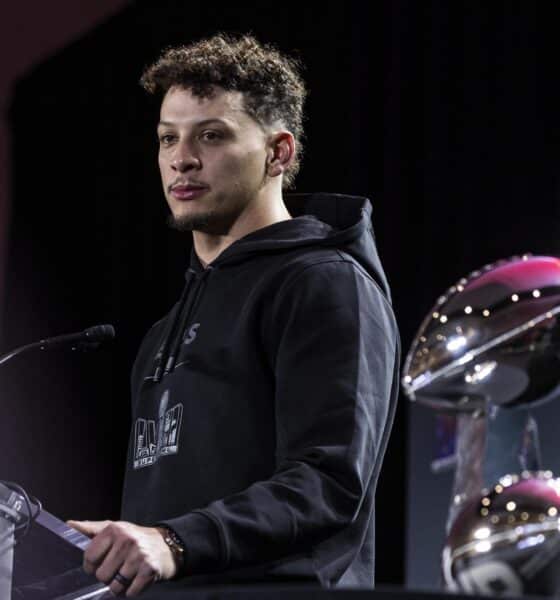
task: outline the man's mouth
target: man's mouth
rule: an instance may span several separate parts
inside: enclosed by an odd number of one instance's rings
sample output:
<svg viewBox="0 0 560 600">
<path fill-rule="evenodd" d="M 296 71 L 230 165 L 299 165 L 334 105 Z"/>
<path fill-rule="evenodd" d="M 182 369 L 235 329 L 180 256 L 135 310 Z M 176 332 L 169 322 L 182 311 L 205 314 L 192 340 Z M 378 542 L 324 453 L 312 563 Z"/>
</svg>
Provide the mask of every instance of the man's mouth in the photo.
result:
<svg viewBox="0 0 560 600">
<path fill-rule="evenodd" d="M 208 189 L 208 187 L 200 184 L 191 184 L 193 183 L 184 184 L 175 184 L 170 186 L 170 192 L 173 197 L 179 200 L 190 200 L 200 196 L 205 193 Z"/>
</svg>

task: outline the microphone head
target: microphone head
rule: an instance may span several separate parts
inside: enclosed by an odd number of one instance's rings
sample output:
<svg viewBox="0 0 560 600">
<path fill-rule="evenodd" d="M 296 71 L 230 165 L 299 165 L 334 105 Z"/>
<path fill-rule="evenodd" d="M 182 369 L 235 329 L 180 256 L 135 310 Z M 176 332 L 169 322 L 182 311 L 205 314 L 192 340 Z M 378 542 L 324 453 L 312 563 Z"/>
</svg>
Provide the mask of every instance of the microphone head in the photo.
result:
<svg viewBox="0 0 560 600">
<path fill-rule="evenodd" d="M 107 340 L 115 338 L 115 330 L 113 326 L 109 324 L 104 324 L 91 327 L 87 329 L 83 332 L 85 336 L 88 343 L 98 343 Z"/>
</svg>

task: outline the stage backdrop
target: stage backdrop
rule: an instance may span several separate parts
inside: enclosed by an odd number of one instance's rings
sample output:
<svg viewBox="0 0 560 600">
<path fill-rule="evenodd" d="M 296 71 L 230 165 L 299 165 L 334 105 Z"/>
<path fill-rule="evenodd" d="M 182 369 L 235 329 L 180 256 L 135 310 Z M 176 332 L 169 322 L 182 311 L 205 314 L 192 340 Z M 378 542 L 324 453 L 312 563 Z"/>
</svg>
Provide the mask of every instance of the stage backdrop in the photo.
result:
<svg viewBox="0 0 560 600">
<path fill-rule="evenodd" d="M 4 271 L 8 246 L 10 211 L 10 173 L 9 132 L 6 115 L 11 99 L 14 81 L 25 74 L 31 66 L 45 60 L 113 13 L 122 8 L 127 0 L 82 0 L 78 3 L 73 0 L 51 0 L 47 3 L 40 0 L 29 0 L 25 2 L 12 2 L 3 6 L 0 24 L 0 100 L 0 315 L 2 310 L 4 298 Z M 3 325 L 0 318 L 0 333 Z"/>
</svg>

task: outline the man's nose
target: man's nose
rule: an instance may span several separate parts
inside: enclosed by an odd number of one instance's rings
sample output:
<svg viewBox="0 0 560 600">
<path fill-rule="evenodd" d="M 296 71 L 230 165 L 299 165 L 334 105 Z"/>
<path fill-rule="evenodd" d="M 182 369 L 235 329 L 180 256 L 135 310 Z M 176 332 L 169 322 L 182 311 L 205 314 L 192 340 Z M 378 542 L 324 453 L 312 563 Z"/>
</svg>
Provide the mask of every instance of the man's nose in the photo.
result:
<svg viewBox="0 0 560 600">
<path fill-rule="evenodd" d="M 200 162 L 190 148 L 186 147 L 186 145 L 179 145 L 176 149 L 171 161 L 171 168 L 176 171 L 180 172 L 184 172 L 194 168 L 200 168 Z"/>
</svg>

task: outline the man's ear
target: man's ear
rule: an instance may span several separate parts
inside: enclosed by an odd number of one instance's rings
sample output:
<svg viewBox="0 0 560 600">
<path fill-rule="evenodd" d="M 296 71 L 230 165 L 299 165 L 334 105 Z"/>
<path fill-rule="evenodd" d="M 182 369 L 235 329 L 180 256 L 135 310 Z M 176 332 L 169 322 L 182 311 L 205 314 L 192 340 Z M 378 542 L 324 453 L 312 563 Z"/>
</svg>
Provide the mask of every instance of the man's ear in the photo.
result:
<svg viewBox="0 0 560 600">
<path fill-rule="evenodd" d="M 267 154 L 267 174 L 271 177 L 275 177 L 284 173 L 288 167 L 295 160 L 295 142 L 294 137 L 289 131 L 281 131 L 271 135 L 269 142 L 269 148 Z"/>
</svg>

